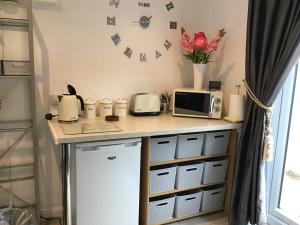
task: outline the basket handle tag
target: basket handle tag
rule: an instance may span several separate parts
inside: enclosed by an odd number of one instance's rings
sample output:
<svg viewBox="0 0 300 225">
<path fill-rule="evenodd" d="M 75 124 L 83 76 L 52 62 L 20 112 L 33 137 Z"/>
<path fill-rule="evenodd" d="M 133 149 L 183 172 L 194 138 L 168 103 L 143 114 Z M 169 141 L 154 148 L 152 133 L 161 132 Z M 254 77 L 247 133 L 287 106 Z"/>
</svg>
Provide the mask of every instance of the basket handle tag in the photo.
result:
<svg viewBox="0 0 300 225">
<path fill-rule="evenodd" d="M 214 136 L 214 138 L 223 138 L 225 136 L 223 135 L 216 135 L 218 136 Z"/>
<path fill-rule="evenodd" d="M 158 173 L 157 176 L 162 176 L 170 174 L 168 173 L 170 172 L 165 172 L 163 173 Z"/>
<path fill-rule="evenodd" d="M 185 199 L 186 201 L 190 201 L 191 200 L 196 199 L 196 197 L 193 197 Z"/>
<path fill-rule="evenodd" d="M 158 144 L 167 144 L 171 142 L 169 141 L 162 141 L 158 142 Z"/>
<path fill-rule="evenodd" d="M 164 203 L 157 204 L 156 206 L 161 206 L 168 205 L 168 202 L 164 202 Z"/>
<path fill-rule="evenodd" d="M 199 138 L 196 137 L 192 138 L 187 138 L 187 141 L 194 141 L 198 139 Z"/>
<path fill-rule="evenodd" d="M 223 165 L 224 164 L 217 164 L 213 165 L 213 167 L 219 167 Z"/>
</svg>

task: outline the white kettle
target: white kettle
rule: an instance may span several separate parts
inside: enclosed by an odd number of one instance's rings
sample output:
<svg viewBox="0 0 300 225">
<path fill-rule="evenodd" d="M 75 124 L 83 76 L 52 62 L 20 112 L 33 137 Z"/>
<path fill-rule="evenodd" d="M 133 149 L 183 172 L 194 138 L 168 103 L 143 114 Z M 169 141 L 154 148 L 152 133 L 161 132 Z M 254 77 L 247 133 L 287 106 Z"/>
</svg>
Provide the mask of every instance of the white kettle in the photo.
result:
<svg viewBox="0 0 300 225">
<path fill-rule="evenodd" d="M 58 118 L 59 122 L 77 122 L 78 120 L 78 113 L 79 115 L 78 108 L 78 100 L 80 100 L 81 108 L 82 111 L 84 111 L 84 102 L 81 96 L 77 95 L 76 96 L 76 91 L 74 87 L 70 85 L 67 85 L 68 90 L 69 94 L 65 94 L 61 95 L 58 96 L 59 101 L 58 106 Z"/>
</svg>

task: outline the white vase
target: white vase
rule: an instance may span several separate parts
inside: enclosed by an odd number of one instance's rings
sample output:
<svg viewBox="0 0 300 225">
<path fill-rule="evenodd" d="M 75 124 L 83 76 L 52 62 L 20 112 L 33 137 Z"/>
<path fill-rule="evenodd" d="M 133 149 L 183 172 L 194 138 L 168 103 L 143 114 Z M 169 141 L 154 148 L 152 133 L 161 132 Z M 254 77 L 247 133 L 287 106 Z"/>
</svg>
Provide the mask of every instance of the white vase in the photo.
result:
<svg viewBox="0 0 300 225">
<path fill-rule="evenodd" d="M 203 89 L 203 85 L 204 77 L 206 69 L 206 64 L 193 64 L 194 74 L 194 89 L 198 89 L 199 90 Z"/>
</svg>

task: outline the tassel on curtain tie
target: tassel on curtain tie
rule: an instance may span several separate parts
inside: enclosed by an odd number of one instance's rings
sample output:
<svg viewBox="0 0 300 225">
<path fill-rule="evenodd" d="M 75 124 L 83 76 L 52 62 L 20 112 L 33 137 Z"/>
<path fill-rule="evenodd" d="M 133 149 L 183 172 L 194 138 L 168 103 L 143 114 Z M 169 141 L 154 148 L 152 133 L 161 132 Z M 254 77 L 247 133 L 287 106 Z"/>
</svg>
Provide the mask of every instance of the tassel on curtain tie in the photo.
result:
<svg viewBox="0 0 300 225">
<path fill-rule="evenodd" d="M 246 90 L 247 93 L 252 100 L 260 107 L 266 111 L 265 131 L 264 132 L 264 145 L 263 156 L 263 160 L 267 161 L 271 161 L 273 160 L 274 150 L 274 140 L 272 134 L 272 116 L 273 108 L 265 105 L 258 99 L 252 91 L 248 84 L 247 84 L 246 80 L 243 80 Z"/>
</svg>

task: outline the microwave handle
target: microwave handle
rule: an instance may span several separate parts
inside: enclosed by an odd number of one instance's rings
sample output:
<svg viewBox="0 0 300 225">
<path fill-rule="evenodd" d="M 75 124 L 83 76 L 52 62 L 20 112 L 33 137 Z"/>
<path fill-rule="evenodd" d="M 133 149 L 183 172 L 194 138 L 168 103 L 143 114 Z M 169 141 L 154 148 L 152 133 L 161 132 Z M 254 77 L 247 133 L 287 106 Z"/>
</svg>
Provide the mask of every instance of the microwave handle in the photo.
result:
<svg viewBox="0 0 300 225">
<path fill-rule="evenodd" d="M 215 98 L 215 96 L 213 95 L 211 95 L 210 103 L 210 107 L 209 112 L 212 113 L 214 112 Z"/>
</svg>

